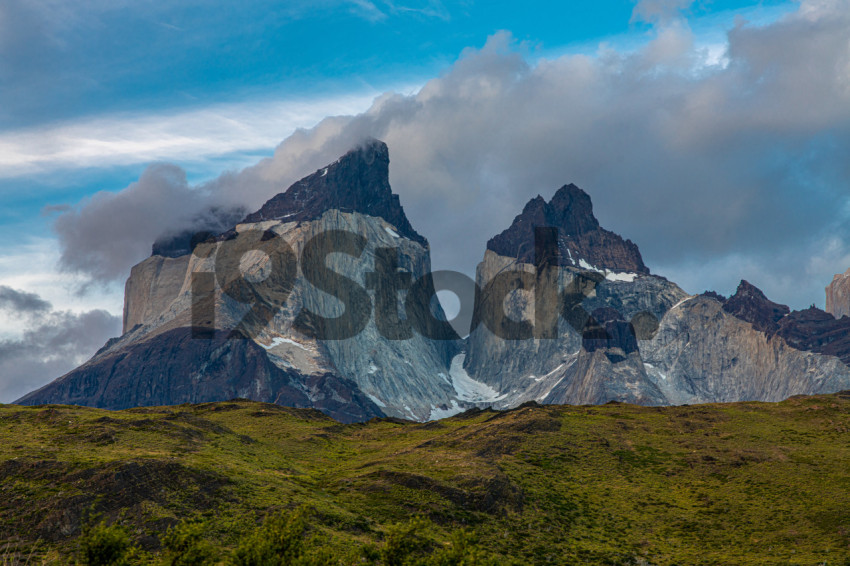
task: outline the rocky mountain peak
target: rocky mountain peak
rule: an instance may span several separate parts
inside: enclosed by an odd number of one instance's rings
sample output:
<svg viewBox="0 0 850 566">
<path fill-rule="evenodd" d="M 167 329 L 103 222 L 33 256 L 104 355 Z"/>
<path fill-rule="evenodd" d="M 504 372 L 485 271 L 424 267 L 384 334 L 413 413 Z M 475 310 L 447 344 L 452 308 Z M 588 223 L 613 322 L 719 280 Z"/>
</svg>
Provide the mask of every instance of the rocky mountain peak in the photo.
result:
<svg viewBox="0 0 850 566">
<path fill-rule="evenodd" d="M 560 232 L 559 237 L 560 264 L 593 269 L 648 274 L 649 270 L 644 264 L 637 246 L 629 240 L 625 240 L 617 234 L 601 228 L 593 213 L 592 201 L 589 195 L 573 183 L 560 188 L 548 203 L 539 195 L 528 202 L 509 228 L 491 239 L 487 245 L 488 249 L 502 256 L 516 258 L 521 262 L 534 263 L 534 228 L 539 227 L 558 227 Z"/>
<path fill-rule="evenodd" d="M 826 311 L 832 314 L 835 318 L 839 319 L 845 316 L 850 316 L 850 268 L 842 274 L 835 275 L 833 281 L 826 288 Z"/>
<path fill-rule="evenodd" d="M 375 139 L 369 139 L 334 162 L 297 182 L 265 203 L 259 210 L 245 217 L 243 222 L 250 223 L 269 220 L 308 221 L 321 217 L 324 212 L 334 209 L 344 212 L 355 212 L 384 219 L 395 227 L 399 234 L 426 247 L 428 242 L 413 229 L 404 212 L 397 195 L 392 192 L 389 182 L 389 152 L 385 143 Z"/>
<path fill-rule="evenodd" d="M 593 208 L 590 196 L 574 184 L 569 184 L 558 190 L 550 201 L 551 212 L 555 215 L 554 219 L 567 234 L 580 234 L 598 230 L 600 226 L 593 213 Z"/>
<path fill-rule="evenodd" d="M 774 333 L 778 330 L 778 324 L 781 319 L 790 313 L 790 307 L 770 301 L 762 291 L 747 281 L 741 280 L 735 294 L 726 301 L 723 306 L 724 311 L 752 324 L 754 328 L 763 332 Z"/>
</svg>

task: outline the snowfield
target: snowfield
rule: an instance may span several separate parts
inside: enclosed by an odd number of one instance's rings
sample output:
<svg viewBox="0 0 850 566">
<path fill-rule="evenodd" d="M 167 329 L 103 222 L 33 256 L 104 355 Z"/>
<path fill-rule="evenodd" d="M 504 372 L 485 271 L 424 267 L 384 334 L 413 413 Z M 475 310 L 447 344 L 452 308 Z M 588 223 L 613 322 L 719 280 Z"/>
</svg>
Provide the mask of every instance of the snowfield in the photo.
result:
<svg viewBox="0 0 850 566">
<path fill-rule="evenodd" d="M 507 394 L 500 395 L 499 392 L 493 389 L 486 384 L 472 379 L 463 368 L 463 363 L 466 355 L 462 353 L 455 356 L 452 360 L 449 374 L 454 388 L 457 394 L 459 400 L 479 403 L 494 402 L 505 398 Z"/>
</svg>

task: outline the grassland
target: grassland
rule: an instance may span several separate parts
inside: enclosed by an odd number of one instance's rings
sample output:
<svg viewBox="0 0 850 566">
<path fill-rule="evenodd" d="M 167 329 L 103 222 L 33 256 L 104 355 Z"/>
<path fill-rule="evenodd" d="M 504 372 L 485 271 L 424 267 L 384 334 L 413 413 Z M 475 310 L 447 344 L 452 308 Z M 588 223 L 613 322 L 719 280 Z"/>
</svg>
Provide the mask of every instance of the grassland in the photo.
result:
<svg viewBox="0 0 850 566">
<path fill-rule="evenodd" d="M 386 420 L 344 426 L 316 412 L 245 401 L 112 411 L 63 406 L 0 406 L 0 558 L 7 563 L 72 562 L 81 530 L 97 519 L 124 527 L 142 551 L 140 560 L 153 562 L 160 556 L 163 533 L 181 521 L 191 521 L 223 560 L 268 514 L 310 507 L 309 539 L 343 563 L 381 563 L 362 549 L 381 548 L 393 527 L 419 517 L 437 548 L 462 529 L 475 539 L 483 556 L 501 564 L 850 564 L 850 392 L 832 395 L 793 398 L 779 404 L 757 403 L 651 408 L 617 404 L 601 406 L 525 406 L 509 412 L 479 411 L 425 424 Z"/>
</svg>

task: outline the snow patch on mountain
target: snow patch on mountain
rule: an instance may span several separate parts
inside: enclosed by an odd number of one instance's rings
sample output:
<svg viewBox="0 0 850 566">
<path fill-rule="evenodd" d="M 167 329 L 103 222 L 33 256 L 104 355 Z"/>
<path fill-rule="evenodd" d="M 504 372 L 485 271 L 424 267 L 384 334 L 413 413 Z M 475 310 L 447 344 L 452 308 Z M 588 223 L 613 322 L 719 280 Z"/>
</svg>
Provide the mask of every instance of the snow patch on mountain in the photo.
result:
<svg viewBox="0 0 850 566">
<path fill-rule="evenodd" d="M 450 406 L 446 408 L 439 408 L 432 406 L 431 412 L 427 420 L 430 421 L 442 419 L 450 417 L 460 413 L 464 411 L 464 409 L 458 405 L 457 401 L 452 400 Z"/>
<path fill-rule="evenodd" d="M 265 349 L 269 350 L 277 346 L 284 344 L 288 344 L 293 345 L 301 349 L 306 351 L 310 351 L 310 348 L 300 343 L 290 339 L 281 337 L 274 337 L 270 345 L 265 345 L 261 343 L 259 345 Z"/>
<path fill-rule="evenodd" d="M 449 374 L 451 378 L 453 386 L 457 394 L 459 400 L 473 402 L 494 402 L 505 398 L 507 394 L 501 394 L 485 383 L 474 380 L 467 373 L 463 367 L 466 354 L 462 353 L 455 356 L 452 360 Z"/>
<path fill-rule="evenodd" d="M 640 274 L 628 272 L 617 272 L 607 269 L 599 268 L 589 263 L 583 259 L 579 259 L 578 262 L 579 266 L 583 269 L 596 272 L 605 275 L 606 280 L 618 282 L 633 282 Z M 572 261 L 572 257 L 570 254 L 570 258 Z"/>
<path fill-rule="evenodd" d="M 366 396 L 374 403 L 378 406 L 382 408 L 386 408 L 386 404 L 382 402 L 382 401 L 372 394 L 366 393 Z"/>
</svg>

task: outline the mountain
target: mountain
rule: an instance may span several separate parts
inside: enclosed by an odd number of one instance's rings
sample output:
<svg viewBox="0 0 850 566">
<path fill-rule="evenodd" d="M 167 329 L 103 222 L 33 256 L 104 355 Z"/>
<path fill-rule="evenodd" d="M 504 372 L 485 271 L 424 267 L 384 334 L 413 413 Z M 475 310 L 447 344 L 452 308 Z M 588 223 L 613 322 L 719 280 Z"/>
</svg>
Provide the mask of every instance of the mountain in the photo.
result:
<svg viewBox="0 0 850 566">
<path fill-rule="evenodd" d="M 826 288 L 826 312 L 832 314 L 835 318 L 839 319 L 845 316 L 850 316 L 850 268 L 844 273 L 835 275 L 833 281 Z"/>
<path fill-rule="evenodd" d="M 530 401 L 547 404 L 601 404 L 611 401 L 650 405 L 784 399 L 792 395 L 829 393 L 850 388 L 850 317 L 839 318 L 815 308 L 797 312 L 773 302 L 746 280 L 729 299 L 712 292 L 693 297 L 670 281 L 649 271 L 636 244 L 599 225 L 590 196 L 574 184 L 563 185 L 548 202 L 540 196 L 530 200 L 507 228 L 489 240 L 477 270 L 473 321 L 467 338 L 461 339 L 446 321 L 433 289 L 428 241 L 413 228 L 389 183 L 389 150 L 383 142 L 368 139 L 336 161 L 297 182 L 248 215 L 236 210 L 210 210 L 193 222 L 201 231 L 176 230 L 155 241 L 151 256 L 133 267 L 126 283 L 123 335 L 110 341 L 85 364 L 16 402 L 23 404 L 76 404 L 113 409 L 217 401 L 237 398 L 319 410 L 344 423 L 384 416 L 421 421 L 446 417 L 474 407 L 513 408 Z M 828 305 L 840 310 L 845 279 L 835 278 Z"/>
<path fill-rule="evenodd" d="M 397 294 L 381 286 L 367 293 L 369 275 L 380 261 L 417 282 L 423 299 L 406 301 L 407 314 L 423 323 L 431 336 L 440 335 L 442 310 L 431 311 L 429 291 L 433 291 L 428 242 L 413 229 L 388 181 L 389 154 L 385 143 L 371 139 L 326 167 L 302 179 L 235 225 L 219 233 L 195 235 L 194 242 L 154 246 L 154 255 L 133 267 L 125 288 L 124 335 L 107 343 L 89 362 L 17 401 L 22 404 L 63 403 L 118 409 L 136 406 L 212 401 L 239 397 L 297 407 L 314 407 L 345 423 L 386 415 L 411 419 L 428 419 L 432 411 L 457 399 L 446 377 L 456 345 L 452 339 L 433 340 L 413 331 L 402 339 L 391 334 L 392 328 L 378 329 L 370 305 L 397 305 Z M 381 248 L 395 250 L 394 257 L 384 256 Z M 297 317 L 304 309 L 315 315 Z M 295 258 L 301 258 L 300 269 L 295 270 Z M 252 277 L 261 283 L 245 285 Z"/>
<path fill-rule="evenodd" d="M 520 263 L 533 263 L 534 251 L 534 228 L 540 226 L 557 226 L 560 230 L 558 246 L 560 264 L 590 269 L 649 274 L 649 270 L 644 264 L 637 246 L 629 240 L 623 240 L 620 236 L 601 227 L 593 214 L 591 197 L 572 183 L 558 190 L 548 203 L 540 195 L 529 201 L 508 229 L 488 241 L 487 248 L 499 256 L 516 258 Z"/>
<path fill-rule="evenodd" d="M 549 203 L 540 197 L 531 200 L 508 229 L 491 239 L 475 277 L 481 291 L 482 313 L 466 343 L 464 369 L 472 380 L 484 382 L 490 389 L 485 401 L 501 409 L 532 400 L 542 403 L 597 404 L 614 401 L 651 405 L 759 400 L 776 401 L 798 394 L 828 393 L 850 388 L 850 318 L 836 320 L 832 315 L 816 309 L 792 312 L 787 306 L 771 302 L 758 288 L 743 280 L 732 298 L 726 299 L 714 293 L 691 297 L 667 279 L 650 274 L 636 245 L 601 227 L 593 215 L 591 197 L 572 184 L 560 188 Z M 537 313 L 561 313 L 556 333 L 506 337 L 501 326 L 482 324 L 488 311 L 501 309 L 502 303 L 487 300 L 488 293 L 504 299 L 506 319 L 532 321 L 547 326 Z M 539 288 L 555 288 L 541 294 Z"/>
<path fill-rule="evenodd" d="M 601 227 L 593 214 L 591 198 L 572 183 L 559 189 L 548 203 L 540 197 L 531 200 L 507 229 L 490 240 L 475 277 L 480 289 L 493 288 L 492 281 L 502 278 L 508 287 L 534 287 L 530 292 L 507 294 L 505 313 L 510 320 L 534 320 L 538 313 L 562 314 L 557 321 L 536 321 L 555 328 L 546 336 L 540 335 L 517 340 L 501 336 L 486 324 L 478 324 L 467 339 L 464 368 L 472 379 L 486 383 L 494 392 L 490 399 L 496 407 L 505 408 L 532 400 L 543 403 L 598 404 L 612 400 L 651 405 L 667 404 L 665 396 L 643 369 L 637 338 L 650 332 L 669 309 L 689 296 L 671 281 L 650 274 L 636 245 Z M 502 305 L 480 304 L 479 320 Z M 549 287 L 551 292 L 538 292 Z"/>
</svg>

